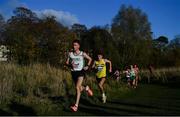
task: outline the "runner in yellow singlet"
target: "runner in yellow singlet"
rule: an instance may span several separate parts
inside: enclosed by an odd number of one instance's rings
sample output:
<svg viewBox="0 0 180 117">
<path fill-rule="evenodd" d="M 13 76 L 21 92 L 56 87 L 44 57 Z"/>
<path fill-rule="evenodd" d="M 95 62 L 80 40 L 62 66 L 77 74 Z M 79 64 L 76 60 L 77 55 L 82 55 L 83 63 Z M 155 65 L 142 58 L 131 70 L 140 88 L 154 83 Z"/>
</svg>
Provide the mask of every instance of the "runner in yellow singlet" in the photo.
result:
<svg viewBox="0 0 180 117">
<path fill-rule="evenodd" d="M 103 103 L 106 103 L 106 98 L 107 98 L 104 91 L 104 87 L 103 86 L 106 79 L 106 63 L 110 63 L 108 64 L 110 65 L 109 72 L 112 72 L 112 66 L 111 61 L 103 58 L 103 55 L 100 51 L 97 55 L 97 57 L 98 59 L 94 61 L 94 63 L 92 67 L 93 68 L 97 69 L 96 70 L 96 79 L 98 83 L 98 85 L 102 94 L 102 99 Z"/>
</svg>

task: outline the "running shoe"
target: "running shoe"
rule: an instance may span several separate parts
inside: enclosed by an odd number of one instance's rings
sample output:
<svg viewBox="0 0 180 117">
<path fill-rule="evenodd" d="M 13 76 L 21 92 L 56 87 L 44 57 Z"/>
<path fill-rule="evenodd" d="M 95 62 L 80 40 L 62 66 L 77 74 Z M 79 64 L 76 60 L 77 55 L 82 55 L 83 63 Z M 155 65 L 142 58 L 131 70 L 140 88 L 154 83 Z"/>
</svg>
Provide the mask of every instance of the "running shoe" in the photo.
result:
<svg viewBox="0 0 180 117">
<path fill-rule="evenodd" d="M 78 108 L 78 106 L 74 104 L 74 105 L 70 107 L 73 112 L 77 112 Z"/>
</svg>

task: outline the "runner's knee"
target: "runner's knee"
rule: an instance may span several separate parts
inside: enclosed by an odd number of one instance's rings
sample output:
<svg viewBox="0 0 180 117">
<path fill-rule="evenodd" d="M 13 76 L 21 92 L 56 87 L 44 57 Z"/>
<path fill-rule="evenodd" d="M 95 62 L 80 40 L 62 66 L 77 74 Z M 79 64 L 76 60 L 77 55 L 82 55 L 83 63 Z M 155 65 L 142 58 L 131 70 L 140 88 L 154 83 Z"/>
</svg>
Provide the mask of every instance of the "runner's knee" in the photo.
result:
<svg viewBox="0 0 180 117">
<path fill-rule="evenodd" d="M 103 88 L 102 84 L 100 83 L 97 85 L 101 88 Z"/>
<path fill-rule="evenodd" d="M 80 92 L 82 87 L 80 86 L 76 86 L 76 90 L 79 92 Z"/>
</svg>

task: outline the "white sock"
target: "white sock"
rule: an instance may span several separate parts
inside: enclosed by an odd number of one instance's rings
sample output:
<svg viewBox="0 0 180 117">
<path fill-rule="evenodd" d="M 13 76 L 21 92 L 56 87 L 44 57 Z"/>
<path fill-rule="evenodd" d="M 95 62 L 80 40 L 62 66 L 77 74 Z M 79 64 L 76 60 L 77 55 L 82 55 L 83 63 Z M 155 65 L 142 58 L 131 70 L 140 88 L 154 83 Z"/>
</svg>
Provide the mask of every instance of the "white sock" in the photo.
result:
<svg viewBox="0 0 180 117">
<path fill-rule="evenodd" d="M 105 93 L 102 93 L 102 97 L 105 97 Z"/>
</svg>

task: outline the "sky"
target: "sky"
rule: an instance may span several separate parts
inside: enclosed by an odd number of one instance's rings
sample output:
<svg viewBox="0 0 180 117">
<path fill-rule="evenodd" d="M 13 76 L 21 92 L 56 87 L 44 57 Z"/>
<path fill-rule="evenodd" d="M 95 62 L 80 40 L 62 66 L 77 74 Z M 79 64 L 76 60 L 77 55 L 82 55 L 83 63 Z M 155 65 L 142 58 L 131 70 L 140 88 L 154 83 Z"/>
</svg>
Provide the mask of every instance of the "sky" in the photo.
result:
<svg viewBox="0 0 180 117">
<path fill-rule="evenodd" d="M 129 5 L 131 5 L 136 8 L 139 8 L 148 15 L 149 22 L 151 23 L 151 26 L 153 34 L 153 38 L 157 38 L 162 35 L 168 37 L 169 40 L 173 39 L 174 37 L 175 36 L 180 34 L 180 0 L 0 0 L 0 12 L 6 19 L 10 17 L 10 16 L 14 14 L 12 12 L 15 7 L 20 6 L 24 6 L 28 8 L 37 13 L 40 18 L 43 15 L 54 15 L 56 16 L 58 21 L 62 22 L 65 25 L 69 26 L 75 23 L 78 23 L 86 25 L 89 28 L 96 25 L 101 26 L 108 24 L 111 24 L 112 22 L 113 17 L 117 14 L 122 4 Z"/>
</svg>

